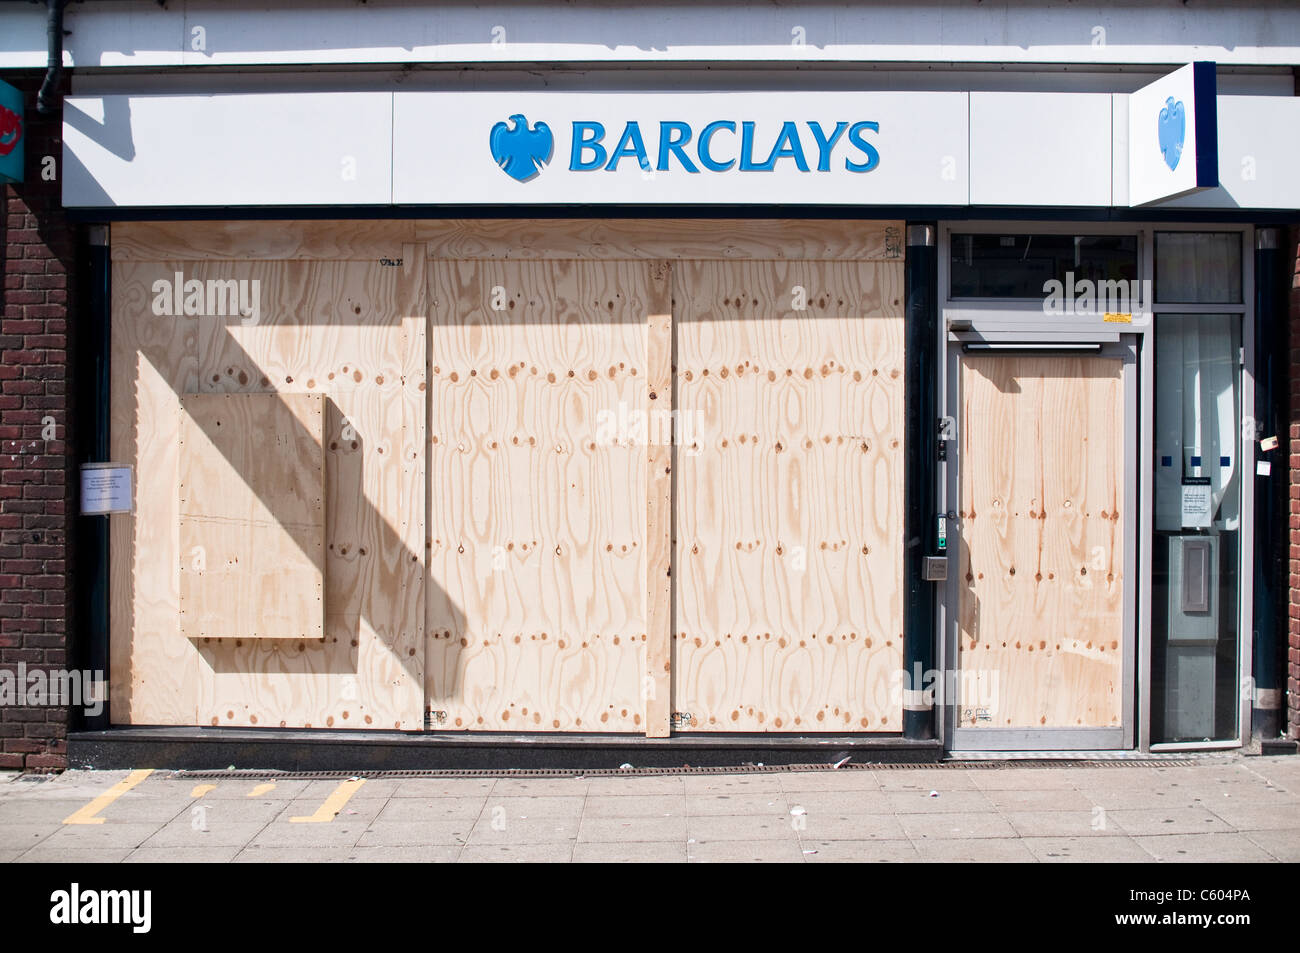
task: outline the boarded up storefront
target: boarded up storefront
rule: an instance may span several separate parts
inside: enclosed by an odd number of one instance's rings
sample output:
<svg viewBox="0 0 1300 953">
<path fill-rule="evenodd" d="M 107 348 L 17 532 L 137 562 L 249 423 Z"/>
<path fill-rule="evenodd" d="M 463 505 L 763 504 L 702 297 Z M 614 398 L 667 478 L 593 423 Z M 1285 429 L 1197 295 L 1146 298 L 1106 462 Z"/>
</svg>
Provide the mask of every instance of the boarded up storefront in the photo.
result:
<svg viewBox="0 0 1300 953">
<path fill-rule="evenodd" d="M 113 226 L 113 455 L 138 467 L 137 514 L 112 526 L 113 718 L 125 724 L 595 732 L 894 732 L 901 729 L 903 416 L 903 262 L 897 222 L 494 221 L 490 222 L 269 223 L 205 222 Z"/>
</svg>

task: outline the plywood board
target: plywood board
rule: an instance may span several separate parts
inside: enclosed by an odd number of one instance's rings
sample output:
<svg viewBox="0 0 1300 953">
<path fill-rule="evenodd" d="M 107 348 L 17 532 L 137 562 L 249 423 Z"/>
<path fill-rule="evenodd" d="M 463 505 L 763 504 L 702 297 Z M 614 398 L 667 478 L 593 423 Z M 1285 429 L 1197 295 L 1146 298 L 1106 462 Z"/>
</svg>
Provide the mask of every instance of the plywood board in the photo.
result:
<svg viewBox="0 0 1300 953">
<path fill-rule="evenodd" d="M 114 305 L 114 435 L 145 432 L 162 447 L 177 448 L 181 394 L 319 394 L 325 401 L 325 640 L 183 639 L 179 635 L 177 469 L 174 455 L 157 476 L 139 459 L 141 503 L 151 488 L 171 504 L 153 503 L 136 514 L 134 548 L 114 539 L 114 567 L 124 555 L 135 560 L 114 591 L 114 644 L 130 645 L 130 670 L 133 699 L 127 715 L 131 723 L 418 729 L 422 725 L 424 588 L 423 507 L 425 258 L 408 244 L 386 264 L 376 261 L 176 261 L 114 266 L 127 294 L 149 308 L 151 282 L 183 274 L 186 280 L 259 282 L 258 314 L 210 314 L 155 319 Z M 140 394 L 119 384 L 117 367 L 129 366 L 138 354 L 150 355 L 163 369 L 165 383 Z M 183 340 L 163 348 L 174 326 L 189 330 Z M 134 446 L 124 438 L 121 452 L 133 460 Z"/>
<path fill-rule="evenodd" d="M 197 389 L 198 316 L 155 313 L 153 282 L 172 279 L 175 268 L 161 263 L 115 263 L 112 276 L 110 454 L 113 460 L 135 463 L 137 505 L 132 516 L 110 518 L 110 711 L 115 724 L 194 724 L 200 677 L 199 655 L 194 645 L 179 636 L 179 498 L 177 493 L 179 450 L 178 431 L 180 395 Z"/>
<path fill-rule="evenodd" d="M 856 220 L 709 220 L 527 219 L 490 221 L 425 220 L 416 222 L 416 238 L 427 243 L 429 256 L 436 259 L 593 259 L 706 260 L 710 259 L 903 260 L 903 222 L 871 222 Z"/>
<path fill-rule="evenodd" d="M 674 703 L 677 730 L 827 732 L 901 730 L 902 701 L 895 676 L 902 662 L 903 324 L 902 263 L 804 262 L 684 262 L 674 266 L 678 422 L 689 434 L 677 448 Z"/>
<path fill-rule="evenodd" d="M 1103 356 L 964 356 L 962 366 L 959 655 L 958 718 L 962 727 L 1105 727 L 1121 725 L 1123 684 L 1124 398 L 1121 360 Z"/>
<path fill-rule="evenodd" d="M 902 261 L 904 251 L 902 221 L 750 219 L 528 219 L 489 220 L 305 221 L 231 221 L 125 222 L 113 224 L 111 253 L 114 261 L 214 260 L 314 260 L 397 261 L 404 243 L 417 242 L 429 257 L 441 260 L 590 259 L 603 260 L 768 259 Z"/>
<path fill-rule="evenodd" d="M 646 586 L 647 605 L 646 673 L 644 686 L 646 735 L 652 737 L 668 737 L 671 731 L 672 683 L 672 487 L 674 454 L 672 442 L 657 439 L 647 442 Z M 672 319 L 671 282 L 672 262 L 655 262 L 649 268 L 646 384 L 648 404 L 654 414 L 672 416 L 673 386 L 672 364 L 674 331 Z"/>
<path fill-rule="evenodd" d="M 183 396 L 180 429 L 180 629 L 184 638 L 323 639 L 324 542 L 323 397 L 318 394 L 203 394 Z"/>
<path fill-rule="evenodd" d="M 415 225 L 413 220 L 281 221 L 188 221 L 172 222 L 116 222 L 111 227 L 111 256 L 114 261 L 213 260 L 235 261 L 346 260 L 379 263 L 380 258 L 395 261 L 402 257 L 402 245 L 413 240 Z"/>
<path fill-rule="evenodd" d="M 663 293 L 652 293 L 648 264 L 633 262 L 437 262 L 430 262 L 429 568 L 427 690 L 431 722 L 438 729 L 644 732 L 646 606 L 647 432 L 634 421 L 647 410 L 647 320 Z"/>
</svg>

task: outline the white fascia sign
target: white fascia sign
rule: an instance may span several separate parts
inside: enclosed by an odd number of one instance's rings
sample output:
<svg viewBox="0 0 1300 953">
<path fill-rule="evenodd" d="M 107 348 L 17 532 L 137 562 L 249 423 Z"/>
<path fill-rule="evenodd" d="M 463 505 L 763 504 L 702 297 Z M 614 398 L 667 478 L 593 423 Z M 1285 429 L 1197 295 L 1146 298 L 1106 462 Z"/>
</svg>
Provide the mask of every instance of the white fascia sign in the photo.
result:
<svg viewBox="0 0 1300 953">
<path fill-rule="evenodd" d="M 411 92 L 394 93 L 393 203 L 401 205 L 663 204 L 964 205 L 968 200 L 968 96 L 959 92 L 846 92 L 485 93 Z"/>
<path fill-rule="evenodd" d="M 1212 62 L 1194 62 L 1129 95 L 1129 206 L 1136 207 L 1219 186 L 1216 64 Z"/>
</svg>

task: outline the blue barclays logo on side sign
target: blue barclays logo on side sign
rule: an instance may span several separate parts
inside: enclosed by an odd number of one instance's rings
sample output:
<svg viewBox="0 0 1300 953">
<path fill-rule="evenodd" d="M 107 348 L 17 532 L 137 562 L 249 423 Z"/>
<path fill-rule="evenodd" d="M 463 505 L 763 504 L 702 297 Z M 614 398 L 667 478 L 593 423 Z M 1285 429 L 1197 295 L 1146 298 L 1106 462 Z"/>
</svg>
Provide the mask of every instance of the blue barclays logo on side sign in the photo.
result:
<svg viewBox="0 0 1300 953">
<path fill-rule="evenodd" d="M 1173 97 L 1168 97 L 1164 105 L 1159 111 L 1157 123 L 1157 133 L 1160 150 L 1165 162 L 1171 171 L 1176 170 L 1182 154 L 1185 138 L 1186 117 L 1184 103 L 1180 100 L 1176 101 Z"/>
<path fill-rule="evenodd" d="M 757 123 L 750 121 L 716 120 L 705 124 L 698 134 L 687 121 L 666 120 L 658 122 L 657 139 L 648 146 L 639 121 L 628 121 L 612 146 L 602 122 L 577 120 L 571 123 L 569 172 L 617 171 L 621 160 L 633 160 L 642 172 L 668 172 L 678 168 L 686 173 L 761 172 L 774 171 L 782 159 L 801 172 L 828 172 L 840 168 L 853 173 L 867 173 L 878 167 L 881 157 L 866 133 L 879 133 L 879 121 L 837 121 L 830 130 L 817 121 L 784 122 L 769 146 L 758 138 Z M 531 181 L 550 164 L 555 142 L 548 124 L 539 121 L 530 127 L 524 115 L 516 114 L 492 127 L 490 138 L 491 153 L 501 169 L 521 183 Z"/>
</svg>

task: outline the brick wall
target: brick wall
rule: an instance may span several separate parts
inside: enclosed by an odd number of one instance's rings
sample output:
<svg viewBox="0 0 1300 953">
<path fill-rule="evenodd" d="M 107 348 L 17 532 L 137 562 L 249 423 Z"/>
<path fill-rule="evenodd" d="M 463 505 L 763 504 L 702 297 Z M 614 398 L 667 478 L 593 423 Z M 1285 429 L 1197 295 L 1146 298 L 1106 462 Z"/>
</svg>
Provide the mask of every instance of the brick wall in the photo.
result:
<svg viewBox="0 0 1300 953">
<path fill-rule="evenodd" d="M 42 179 L 42 157 L 49 155 L 61 161 L 61 115 L 39 115 L 35 103 L 42 76 L 34 71 L 0 76 L 25 94 L 25 183 L 2 187 L 4 203 L 0 240 L 5 249 L 0 319 L 0 669 L 61 669 L 68 666 L 67 639 L 70 596 L 67 535 L 70 515 L 74 513 L 72 459 L 68 453 L 69 389 L 68 315 L 73 282 L 75 237 L 61 212 L 59 182 Z M 65 707 L 0 705 L 0 768 L 50 769 L 64 767 L 68 712 Z"/>
</svg>

